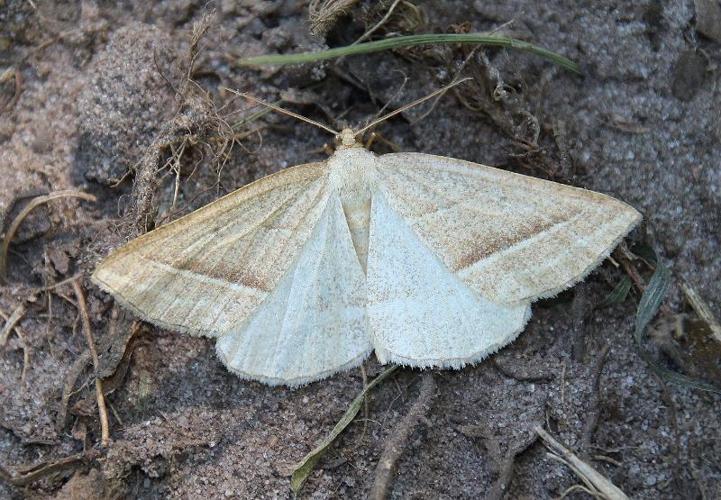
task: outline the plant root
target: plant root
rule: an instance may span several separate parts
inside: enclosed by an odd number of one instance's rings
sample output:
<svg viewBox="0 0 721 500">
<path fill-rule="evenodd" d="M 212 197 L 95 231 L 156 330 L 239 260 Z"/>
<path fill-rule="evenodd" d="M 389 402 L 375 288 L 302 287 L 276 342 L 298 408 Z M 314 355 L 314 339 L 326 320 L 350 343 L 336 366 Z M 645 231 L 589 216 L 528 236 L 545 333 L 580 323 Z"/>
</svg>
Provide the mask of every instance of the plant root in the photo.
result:
<svg viewBox="0 0 721 500">
<path fill-rule="evenodd" d="M 423 374 L 418 398 L 408 413 L 394 429 L 385 446 L 375 471 L 375 479 L 369 495 L 370 500 L 381 500 L 386 499 L 390 490 L 395 469 L 411 435 L 420 421 L 424 419 L 425 415 L 429 410 L 436 386 L 432 372 L 427 372 Z"/>
</svg>

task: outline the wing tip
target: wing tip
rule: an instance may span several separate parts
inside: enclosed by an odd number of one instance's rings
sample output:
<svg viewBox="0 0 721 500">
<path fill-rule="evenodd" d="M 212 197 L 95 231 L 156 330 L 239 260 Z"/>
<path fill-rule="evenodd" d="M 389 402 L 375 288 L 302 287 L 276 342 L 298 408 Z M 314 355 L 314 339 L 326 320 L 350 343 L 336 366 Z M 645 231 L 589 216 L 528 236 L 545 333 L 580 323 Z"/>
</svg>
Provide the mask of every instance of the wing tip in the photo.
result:
<svg viewBox="0 0 721 500">
<path fill-rule="evenodd" d="M 147 313 L 139 306 L 116 287 L 112 286 L 107 278 L 102 277 L 103 272 L 107 273 L 107 269 L 102 269 L 104 262 L 91 274 L 90 278 L 91 282 L 104 292 L 112 296 L 114 300 L 141 320 L 147 323 L 150 323 L 162 329 L 182 333 L 190 336 L 197 337 L 202 336 L 212 338 L 216 338 L 222 332 L 192 329 L 183 325 L 170 323 L 159 319 Z"/>
<path fill-rule="evenodd" d="M 607 245 L 605 250 L 598 255 L 596 259 L 587 266 L 583 271 L 562 284 L 552 289 L 547 290 L 540 294 L 521 298 L 520 301 L 535 301 L 541 299 L 551 298 L 585 280 L 603 261 L 609 257 L 612 252 L 631 231 L 643 220 L 642 214 L 632 206 L 615 198 L 609 197 L 617 203 L 622 206 L 624 215 L 626 219 L 626 223 L 623 230 L 618 232 L 617 236 Z"/>
</svg>

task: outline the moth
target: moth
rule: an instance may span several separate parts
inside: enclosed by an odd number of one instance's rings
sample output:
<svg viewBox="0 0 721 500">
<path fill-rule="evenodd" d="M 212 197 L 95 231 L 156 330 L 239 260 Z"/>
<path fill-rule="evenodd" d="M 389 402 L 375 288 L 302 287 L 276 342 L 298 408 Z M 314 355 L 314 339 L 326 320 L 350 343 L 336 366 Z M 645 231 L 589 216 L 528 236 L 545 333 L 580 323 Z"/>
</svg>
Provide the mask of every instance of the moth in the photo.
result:
<svg viewBox="0 0 721 500">
<path fill-rule="evenodd" d="M 345 128 L 339 135 L 340 146 L 328 160 L 288 168 L 243 187 L 198 210 L 150 232 L 115 250 L 96 269 L 91 279 L 139 317 L 166 329 L 215 338 L 217 355 L 232 373 L 272 385 L 299 386 L 359 365 L 374 351 L 379 361 L 421 367 L 459 368 L 485 358 L 516 339 L 530 318 L 532 301 L 552 296 L 578 282 L 594 269 L 642 218 L 633 207 L 606 195 L 456 159 L 419 153 L 372 154 L 355 140 L 358 133 Z"/>
</svg>

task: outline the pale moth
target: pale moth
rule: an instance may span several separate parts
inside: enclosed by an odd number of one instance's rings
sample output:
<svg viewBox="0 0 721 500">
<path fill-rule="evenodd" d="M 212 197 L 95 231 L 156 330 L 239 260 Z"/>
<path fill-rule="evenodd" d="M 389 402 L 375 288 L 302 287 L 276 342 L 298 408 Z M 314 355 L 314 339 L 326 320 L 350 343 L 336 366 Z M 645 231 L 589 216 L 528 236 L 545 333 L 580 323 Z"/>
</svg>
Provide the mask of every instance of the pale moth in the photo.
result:
<svg viewBox="0 0 721 500">
<path fill-rule="evenodd" d="M 228 369 L 241 377 L 275 385 L 299 386 L 359 365 L 374 351 L 379 361 L 421 367 L 459 368 L 482 359 L 516 339 L 529 319 L 533 300 L 554 295 L 586 277 L 642 218 L 633 207 L 606 195 L 456 159 L 419 153 L 373 154 L 355 141 L 360 132 L 344 129 L 339 135 L 340 146 L 328 160 L 288 168 L 243 187 L 194 212 L 146 234 L 117 249 L 98 266 L 91 279 L 141 318 L 166 329 L 216 338 L 216 352 Z"/>
</svg>

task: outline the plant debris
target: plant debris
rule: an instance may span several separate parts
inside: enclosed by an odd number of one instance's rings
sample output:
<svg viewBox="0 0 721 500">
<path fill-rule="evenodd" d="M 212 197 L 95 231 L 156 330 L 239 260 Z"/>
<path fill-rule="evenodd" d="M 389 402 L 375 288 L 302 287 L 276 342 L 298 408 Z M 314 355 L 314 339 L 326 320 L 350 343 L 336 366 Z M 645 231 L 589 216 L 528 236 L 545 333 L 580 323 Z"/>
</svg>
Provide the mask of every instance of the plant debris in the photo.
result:
<svg viewBox="0 0 721 500">
<path fill-rule="evenodd" d="M 368 384 L 358 396 L 353 400 L 344 414 L 328 435 L 309 453 L 296 465 L 293 471 L 291 479 L 291 489 L 297 494 L 300 490 L 317 463 L 328 448 L 353 420 L 360 410 L 361 406 L 369 392 L 377 385 L 397 370 L 398 366 L 392 366 L 384 371 Z"/>
<path fill-rule="evenodd" d="M 535 426 L 534 430 L 552 452 L 548 457 L 565 464 L 573 470 L 576 474 L 584 483 L 586 487 L 585 491 L 595 497 L 599 496 L 605 500 L 628 500 L 628 497 L 621 490 L 605 477 L 588 464 L 582 460 L 571 451 L 553 438 L 549 433 L 539 426 Z"/>
</svg>

